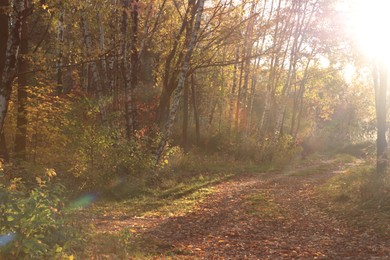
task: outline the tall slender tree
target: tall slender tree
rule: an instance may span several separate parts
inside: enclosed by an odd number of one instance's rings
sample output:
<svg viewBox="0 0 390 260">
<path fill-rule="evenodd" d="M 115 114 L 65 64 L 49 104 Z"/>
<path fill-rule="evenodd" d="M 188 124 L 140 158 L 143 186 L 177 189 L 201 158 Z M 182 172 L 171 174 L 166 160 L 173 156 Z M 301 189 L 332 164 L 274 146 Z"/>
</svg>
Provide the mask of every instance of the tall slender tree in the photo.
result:
<svg viewBox="0 0 390 260">
<path fill-rule="evenodd" d="M 29 51 L 29 35 L 28 16 L 24 16 L 22 22 L 21 29 L 21 33 L 20 52 L 18 64 L 18 71 L 20 72 L 18 76 L 17 99 L 18 108 L 16 132 L 15 145 L 14 149 L 15 155 L 18 159 L 25 160 L 26 158 L 27 132 L 27 103 L 28 93 L 27 89 L 28 85 L 28 76 L 27 72 L 29 65 L 28 59 Z M 30 0 L 24 0 L 25 10 L 30 10 Z"/>
<path fill-rule="evenodd" d="M 376 170 L 378 174 L 383 174 L 387 172 L 388 165 L 387 144 L 386 136 L 387 126 L 387 104 L 386 100 L 387 98 L 388 78 L 388 74 L 387 67 L 381 62 L 377 63 L 379 64 L 374 64 L 374 79 L 376 94 L 376 106 L 377 128 L 377 166 Z"/>
<path fill-rule="evenodd" d="M 163 135 L 158 147 L 156 155 L 156 164 L 159 163 L 164 150 L 168 140 L 170 138 L 172 129 L 180 103 L 182 92 L 186 79 L 187 74 L 189 70 L 190 63 L 192 54 L 198 39 L 198 32 L 199 32 L 204 8 L 205 0 L 198 0 L 195 22 L 189 43 L 188 48 L 183 60 L 183 64 L 179 72 L 177 85 L 172 108 L 169 115 L 168 121 L 167 121 L 163 130 Z"/>
</svg>

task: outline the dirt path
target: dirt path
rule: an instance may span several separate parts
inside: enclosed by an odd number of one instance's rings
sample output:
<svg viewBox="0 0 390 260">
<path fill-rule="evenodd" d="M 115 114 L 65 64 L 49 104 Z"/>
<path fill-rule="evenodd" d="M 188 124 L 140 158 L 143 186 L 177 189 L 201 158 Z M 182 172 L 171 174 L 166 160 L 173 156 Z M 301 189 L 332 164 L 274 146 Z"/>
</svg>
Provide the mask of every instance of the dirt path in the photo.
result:
<svg viewBox="0 0 390 260">
<path fill-rule="evenodd" d="M 323 204 L 319 203 L 315 192 L 318 186 L 322 184 L 340 169 L 334 169 L 304 176 L 295 175 L 296 170 L 274 174 L 245 176 L 217 185 L 217 192 L 211 195 L 207 201 L 199 205 L 196 211 L 182 217 L 131 219 L 115 224 L 120 227 L 124 224 L 137 228 L 138 236 L 156 242 L 165 255 L 170 252 L 170 258 L 177 259 L 324 259 L 390 259 L 390 239 L 377 237 L 372 230 L 360 230 L 329 214 Z M 326 162 L 321 162 L 326 166 Z"/>
</svg>

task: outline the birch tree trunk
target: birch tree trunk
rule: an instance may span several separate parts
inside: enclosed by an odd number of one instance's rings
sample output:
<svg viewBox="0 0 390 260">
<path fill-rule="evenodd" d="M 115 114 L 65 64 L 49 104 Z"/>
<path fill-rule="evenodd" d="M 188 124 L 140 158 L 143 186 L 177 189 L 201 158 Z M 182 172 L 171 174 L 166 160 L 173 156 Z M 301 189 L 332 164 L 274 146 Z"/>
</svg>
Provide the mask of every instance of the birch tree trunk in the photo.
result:
<svg viewBox="0 0 390 260">
<path fill-rule="evenodd" d="M 158 111 L 157 120 L 160 125 L 164 125 L 167 121 L 169 116 L 170 107 L 170 103 L 171 97 L 177 85 L 177 79 L 178 77 L 176 72 L 172 72 L 174 67 L 178 67 L 182 59 L 179 57 L 175 63 L 175 56 L 182 54 L 182 51 L 178 50 L 180 41 L 185 30 L 189 28 L 193 21 L 194 15 L 192 15 L 192 10 L 195 5 L 195 0 L 190 0 L 180 28 L 174 39 L 172 48 L 167 56 L 164 66 L 163 79 L 163 89 L 160 97 Z"/>
<path fill-rule="evenodd" d="M 174 123 L 179 106 L 183 88 L 184 88 L 185 81 L 189 68 L 191 57 L 197 40 L 201 22 L 205 0 L 199 0 L 196 15 L 195 22 L 187 51 L 184 57 L 183 64 L 179 72 L 178 81 L 171 111 L 170 111 L 168 120 L 164 127 L 162 139 L 161 139 L 156 155 L 156 165 L 158 165 L 160 161 L 162 155 L 167 142 L 171 135 L 171 131 Z"/>
<path fill-rule="evenodd" d="M 138 80 L 137 71 L 138 65 L 139 63 L 138 58 L 138 54 L 136 44 L 138 36 L 137 34 L 138 26 L 138 1 L 134 0 L 131 1 L 127 0 L 123 0 L 122 27 L 122 36 L 121 61 L 122 73 L 124 77 L 124 85 L 126 102 L 125 105 L 126 133 L 127 138 L 131 139 L 135 130 L 135 123 L 136 111 L 134 101 L 134 91 Z M 131 17 L 130 18 L 131 24 L 130 37 L 128 36 L 128 32 L 129 12 Z M 129 37 L 130 38 L 130 42 L 126 39 Z M 130 48 L 130 54 L 128 53 Z"/>
</svg>

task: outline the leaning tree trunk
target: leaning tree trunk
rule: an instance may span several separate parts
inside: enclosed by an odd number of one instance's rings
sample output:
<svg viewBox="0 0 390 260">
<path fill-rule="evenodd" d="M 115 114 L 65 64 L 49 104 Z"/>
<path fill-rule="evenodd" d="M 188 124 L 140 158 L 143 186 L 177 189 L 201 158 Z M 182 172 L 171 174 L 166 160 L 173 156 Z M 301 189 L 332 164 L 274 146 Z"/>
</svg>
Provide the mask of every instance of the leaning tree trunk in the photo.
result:
<svg viewBox="0 0 390 260">
<path fill-rule="evenodd" d="M 185 30 L 189 30 L 190 25 L 193 21 L 192 10 L 192 6 L 195 6 L 195 0 L 189 0 L 187 8 L 179 31 L 176 35 L 171 49 L 165 60 L 164 69 L 162 79 L 163 90 L 160 96 L 159 105 L 158 110 L 157 121 L 160 125 L 164 125 L 167 121 L 169 116 L 170 106 L 170 102 L 173 91 L 174 92 L 177 80 L 177 73 L 173 71 L 173 68 L 179 65 L 182 60 L 180 56 L 183 50 L 179 49 L 180 40 Z M 175 62 L 175 58 L 178 54 L 179 56 Z"/>
<path fill-rule="evenodd" d="M 189 66 L 191 58 L 192 53 L 194 49 L 198 36 L 205 0 L 199 0 L 198 6 L 196 14 L 196 18 L 190 41 L 187 52 L 184 57 L 183 64 L 179 72 L 178 81 L 172 107 L 169 114 L 169 117 L 163 131 L 163 135 L 158 147 L 156 155 L 156 165 L 159 164 L 161 158 L 165 147 L 170 136 L 171 136 L 171 132 L 176 116 L 185 82 L 186 76 L 189 70 Z"/>
</svg>

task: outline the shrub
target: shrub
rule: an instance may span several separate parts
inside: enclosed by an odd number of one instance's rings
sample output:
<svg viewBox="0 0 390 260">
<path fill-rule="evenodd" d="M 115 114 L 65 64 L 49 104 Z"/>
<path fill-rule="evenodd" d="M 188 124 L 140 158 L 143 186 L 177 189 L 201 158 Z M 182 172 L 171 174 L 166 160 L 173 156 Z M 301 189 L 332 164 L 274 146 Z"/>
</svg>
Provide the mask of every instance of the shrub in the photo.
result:
<svg viewBox="0 0 390 260">
<path fill-rule="evenodd" d="M 63 209 L 64 203 L 64 186 L 52 183 L 50 179 L 54 175 L 53 171 L 48 171 L 46 179 L 37 178 L 38 186 L 27 189 L 23 184 L 21 178 L 12 179 L 8 184 L 0 184 L 0 241 L 0 257 L 2 259 L 23 259 L 56 257 L 65 256 L 73 246 L 81 241 L 75 229 L 70 228 L 71 220 Z"/>
</svg>

